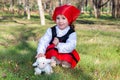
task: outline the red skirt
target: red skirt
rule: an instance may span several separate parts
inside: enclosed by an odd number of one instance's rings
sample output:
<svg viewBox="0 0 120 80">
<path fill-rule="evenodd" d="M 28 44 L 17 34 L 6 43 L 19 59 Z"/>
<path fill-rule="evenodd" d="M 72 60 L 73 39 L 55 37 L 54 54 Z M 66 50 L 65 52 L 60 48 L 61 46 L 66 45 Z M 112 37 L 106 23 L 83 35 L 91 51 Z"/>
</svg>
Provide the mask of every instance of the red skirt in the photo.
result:
<svg viewBox="0 0 120 80">
<path fill-rule="evenodd" d="M 46 58 L 50 58 L 49 59 L 54 56 L 59 60 L 62 61 L 66 61 L 71 64 L 71 68 L 74 68 L 80 59 L 80 57 L 76 50 L 74 50 L 70 53 L 58 53 L 58 50 L 56 49 L 54 44 L 50 44 L 47 48 L 46 52 L 45 56 L 46 54 Z"/>
</svg>

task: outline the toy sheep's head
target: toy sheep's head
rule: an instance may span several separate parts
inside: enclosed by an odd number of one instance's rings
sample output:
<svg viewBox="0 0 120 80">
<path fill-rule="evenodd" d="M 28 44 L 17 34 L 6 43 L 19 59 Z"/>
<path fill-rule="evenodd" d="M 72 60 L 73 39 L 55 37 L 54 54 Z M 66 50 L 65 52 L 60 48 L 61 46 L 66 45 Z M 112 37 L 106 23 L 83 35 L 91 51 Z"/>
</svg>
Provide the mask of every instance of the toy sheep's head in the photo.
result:
<svg viewBox="0 0 120 80">
<path fill-rule="evenodd" d="M 51 61 L 50 59 L 46 59 L 45 57 L 40 57 L 39 59 L 38 57 L 35 63 L 33 63 L 33 66 L 36 66 L 40 68 L 41 69 L 45 68 Z"/>
</svg>

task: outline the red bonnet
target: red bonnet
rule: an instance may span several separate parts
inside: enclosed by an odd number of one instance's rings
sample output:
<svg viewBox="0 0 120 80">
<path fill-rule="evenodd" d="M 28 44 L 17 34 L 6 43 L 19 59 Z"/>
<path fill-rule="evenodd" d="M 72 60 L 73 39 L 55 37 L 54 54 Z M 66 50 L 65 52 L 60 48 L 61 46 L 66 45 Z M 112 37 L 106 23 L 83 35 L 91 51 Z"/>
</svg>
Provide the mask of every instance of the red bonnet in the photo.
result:
<svg viewBox="0 0 120 80">
<path fill-rule="evenodd" d="M 55 22 L 56 21 L 56 17 L 59 15 L 64 15 L 68 20 L 69 24 L 73 24 L 71 23 L 76 20 L 76 19 L 79 15 L 80 14 L 80 10 L 77 8 L 71 5 L 62 5 L 64 6 L 57 7 L 55 8 L 52 18 Z"/>
</svg>

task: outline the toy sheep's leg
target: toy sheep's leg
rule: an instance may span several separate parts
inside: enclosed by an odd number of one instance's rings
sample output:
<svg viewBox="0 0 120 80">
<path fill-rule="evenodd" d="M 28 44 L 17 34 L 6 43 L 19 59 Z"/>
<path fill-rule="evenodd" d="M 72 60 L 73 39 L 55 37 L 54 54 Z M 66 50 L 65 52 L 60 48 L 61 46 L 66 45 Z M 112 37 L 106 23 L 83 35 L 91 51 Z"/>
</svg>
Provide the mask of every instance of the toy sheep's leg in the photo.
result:
<svg viewBox="0 0 120 80">
<path fill-rule="evenodd" d="M 53 73 L 52 66 L 50 69 L 50 73 Z"/>
<path fill-rule="evenodd" d="M 53 73 L 52 67 L 51 66 L 47 66 L 45 70 L 46 75 L 47 74 L 49 74 Z"/>
<path fill-rule="evenodd" d="M 46 71 L 46 74 L 50 74 L 53 73 L 53 70 L 49 71 Z"/>
<path fill-rule="evenodd" d="M 41 74 L 42 71 L 38 68 L 33 69 L 35 70 L 35 73 L 33 74 L 37 75 Z"/>
</svg>

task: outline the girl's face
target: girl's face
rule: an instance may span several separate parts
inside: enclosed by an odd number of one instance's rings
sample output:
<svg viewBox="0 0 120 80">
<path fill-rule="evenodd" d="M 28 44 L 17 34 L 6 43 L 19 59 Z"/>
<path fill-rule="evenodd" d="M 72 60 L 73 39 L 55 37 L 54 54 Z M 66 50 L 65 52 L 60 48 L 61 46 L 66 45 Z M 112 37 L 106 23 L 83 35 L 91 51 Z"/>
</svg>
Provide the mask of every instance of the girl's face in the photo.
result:
<svg viewBox="0 0 120 80">
<path fill-rule="evenodd" d="M 64 29 L 68 26 L 68 22 L 67 18 L 63 15 L 58 15 L 56 18 L 56 23 L 59 28 L 59 29 L 63 30 Z"/>
</svg>

